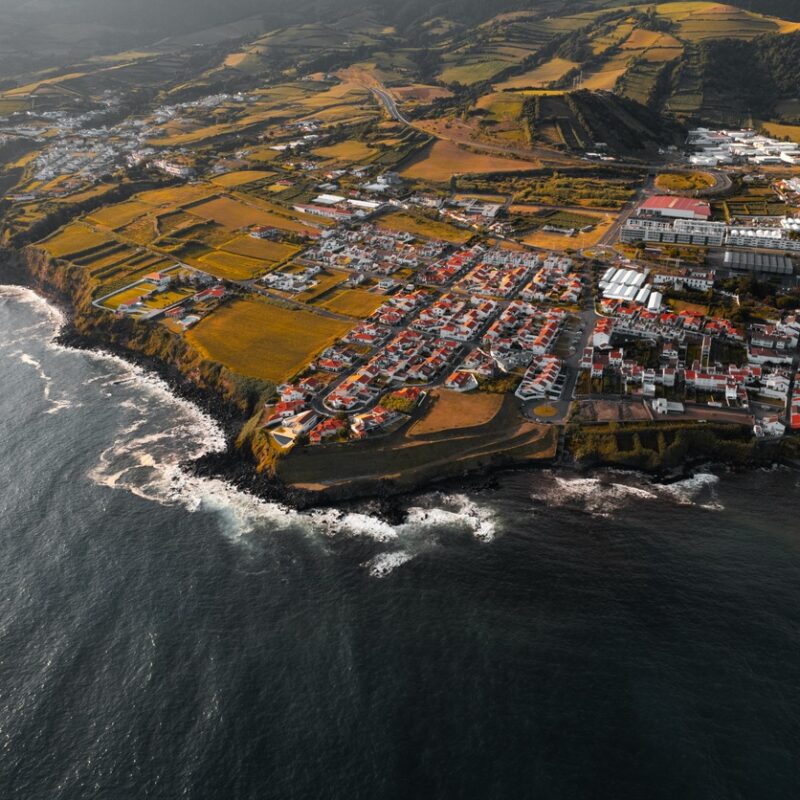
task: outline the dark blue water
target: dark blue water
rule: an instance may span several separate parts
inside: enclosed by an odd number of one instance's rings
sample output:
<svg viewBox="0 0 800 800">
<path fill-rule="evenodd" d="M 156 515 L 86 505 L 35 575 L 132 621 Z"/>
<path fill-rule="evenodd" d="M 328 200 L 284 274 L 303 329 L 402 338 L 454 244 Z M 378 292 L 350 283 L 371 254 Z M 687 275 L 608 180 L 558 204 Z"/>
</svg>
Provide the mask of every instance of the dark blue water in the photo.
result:
<svg viewBox="0 0 800 800">
<path fill-rule="evenodd" d="M 49 343 L 58 320 L 30 293 L 4 290 L 0 301 L 0 799 L 111 798 L 796 798 L 800 793 L 800 542 L 798 474 L 781 471 L 718 478 L 710 474 L 664 489 L 613 472 L 591 479 L 532 472 L 504 475 L 495 491 L 424 495 L 409 501 L 408 521 L 392 526 L 369 512 L 300 514 L 235 493 L 220 483 L 186 478 L 177 465 L 184 456 L 220 445 L 212 423 L 118 360 L 60 349 Z"/>
</svg>

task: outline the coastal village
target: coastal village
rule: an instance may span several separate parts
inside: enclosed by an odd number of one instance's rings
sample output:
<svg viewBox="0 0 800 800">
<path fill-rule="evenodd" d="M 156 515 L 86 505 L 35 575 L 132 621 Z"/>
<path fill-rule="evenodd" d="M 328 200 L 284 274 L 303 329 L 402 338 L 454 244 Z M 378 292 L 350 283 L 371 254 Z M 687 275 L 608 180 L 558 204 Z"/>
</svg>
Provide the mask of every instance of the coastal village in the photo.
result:
<svg viewBox="0 0 800 800">
<path fill-rule="evenodd" d="M 279 459 L 314 448 L 361 447 L 364 440 L 403 442 L 441 408 L 458 409 L 465 429 L 485 427 L 506 408 L 510 419 L 562 448 L 575 430 L 608 430 L 609 425 L 669 426 L 735 425 L 757 441 L 778 441 L 800 431 L 800 284 L 800 143 L 753 128 L 688 127 L 679 144 L 661 149 L 656 166 L 595 141 L 568 154 L 547 150 L 555 165 L 544 168 L 490 155 L 482 171 L 435 175 L 438 141 L 399 110 L 396 93 L 349 73 L 320 73 L 295 81 L 289 111 L 278 87 L 200 95 L 132 115 L 120 113 L 125 94 L 107 89 L 86 108 L 51 91 L 36 93 L 29 108 L 0 118 L 2 146 L 19 148 L 4 236 L 83 271 L 95 314 L 169 332 L 205 359 L 254 384 L 262 394 L 251 424 Z M 337 112 L 344 96 L 358 112 L 367 138 Z M 70 208 L 82 209 L 49 230 L 44 221 Z M 604 199 L 580 198 L 588 188 Z"/>
</svg>

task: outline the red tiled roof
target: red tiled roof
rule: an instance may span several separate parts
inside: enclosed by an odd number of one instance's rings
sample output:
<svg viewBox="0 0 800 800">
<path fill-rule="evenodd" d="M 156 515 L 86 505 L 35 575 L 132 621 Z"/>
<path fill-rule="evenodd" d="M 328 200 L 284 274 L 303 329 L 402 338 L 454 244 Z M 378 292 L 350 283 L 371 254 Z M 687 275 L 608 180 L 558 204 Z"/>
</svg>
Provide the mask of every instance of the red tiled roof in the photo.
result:
<svg viewBox="0 0 800 800">
<path fill-rule="evenodd" d="M 655 211 L 666 210 L 671 210 L 690 211 L 696 214 L 711 217 L 711 209 L 709 204 L 695 199 L 677 196 L 662 195 L 658 195 L 648 198 L 641 206 L 642 209 Z"/>
</svg>

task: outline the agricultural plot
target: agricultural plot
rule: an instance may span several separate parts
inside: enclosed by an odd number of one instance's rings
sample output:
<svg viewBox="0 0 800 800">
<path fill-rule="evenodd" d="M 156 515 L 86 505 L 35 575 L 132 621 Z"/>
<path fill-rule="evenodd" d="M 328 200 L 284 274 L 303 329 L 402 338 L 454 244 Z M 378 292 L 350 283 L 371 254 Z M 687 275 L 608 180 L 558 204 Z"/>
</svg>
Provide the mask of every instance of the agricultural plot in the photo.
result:
<svg viewBox="0 0 800 800">
<path fill-rule="evenodd" d="M 254 238 L 250 236 L 239 236 L 221 244 L 220 249 L 233 254 L 275 263 L 284 261 L 297 253 L 300 248 L 295 245 L 286 243 Z"/>
<path fill-rule="evenodd" d="M 70 223 L 70 224 L 39 244 L 41 248 L 46 250 L 52 257 L 61 258 L 75 257 L 109 244 L 112 240 L 92 230 L 80 222 Z"/>
<path fill-rule="evenodd" d="M 257 170 L 243 170 L 241 171 L 236 171 L 217 176 L 211 180 L 212 184 L 225 188 L 236 187 L 259 181 L 269 177 L 274 176 L 274 172 L 261 171 Z"/>
<path fill-rule="evenodd" d="M 414 84 L 405 86 L 392 87 L 391 92 L 400 102 L 411 102 L 428 103 L 434 100 L 452 96 L 452 92 L 442 87 L 419 84 Z"/>
<path fill-rule="evenodd" d="M 524 171 L 534 169 L 539 166 L 536 162 L 520 160 L 471 151 L 449 141 L 438 140 L 424 150 L 419 156 L 414 158 L 401 173 L 404 177 L 435 182 L 448 182 L 453 175 Z"/>
<path fill-rule="evenodd" d="M 258 225 L 272 227 L 289 232 L 298 233 L 318 233 L 311 225 L 292 217 L 255 207 L 238 201 L 228 197 L 217 197 L 186 209 L 191 214 L 201 218 L 211 220 L 231 230 L 238 230 Z"/>
<path fill-rule="evenodd" d="M 198 260 L 201 264 L 203 269 L 218 278 L 236 281 L 248 280 L 261 274 L 271 266 L 267 262 L 223 251 L 216 250 L 200 256 Z"/>
<path fill-rule="evenodd" d="M 178 206 L 199 201 L 216 194 L 218 190 L 212 186 L 204 184 L 194 183 L 147 191 L 138 195 L 136 199 L 146 204 L 157 207 L 164 206 Z"/>
<path fill-rule="evenodd" d="M 405 232 L 422 238 L 449 242 L 455 244 L 461 244 L 469 240 L 473 236 L 472 232 L 460 229 L 446 223 L 424 217 L 412 216 L 403 212 L 395 212 L 379 218 L 378 226 L 392 231 Z"/>
<path fill-rule="evenodd" d="M 751 39 L 763 34 L 787 32 L 792 28 L 781 21 L 743 10 L 734 6 L 710 2 L 677 2 L 658 5 L 658 15 L 666 17 L 678 25 L 677 38 L 694 42 L 712 38 L 728 38 Z"/>
<path fill-rule="evenodd" d="M 769 135 L 777 138 L 786 139 L 800 143 L 800 125 L 794 125 L 771 122 L 762 122 L 761 127 L 765 129 Z"/>
<path fill-rule="evenodd" d="M 130 200 L 125 202 L 103 208 L 94 212 L 88 217 L 89 221 L 114 229 L 123 227 L 152 211 L 152 207 L 148 204 L 137 200 Z"/>
<path fill-rule="evenodd" d="M 208 359 L 222 364 L 238 374 L 278 383 L 288 380 L 310 362 L 323 350 L 349 330 L 351 324 L 302 310 L 290 310 L 258 298 L 247 298 L 221 308 L 202 320 L 186 334 L 186 339 Z"/>
<path fill-rule="evenodd" d="M 335 291 L 320 301 L 318 305 L 333 312 L 359 318 L 365 318 L 369 316 L 387 300 L 386 296 L 358 289 L 345 289 Z"/>
<path fill-rule="evenodd" d="M 499 91 L 504 91 L 529 88 L 545 88 L 564 77 L 570 71 L 580 66 L 580 63 L 566 59 L 556 57 L 533 69 L 518 76 L 515 76 L 495 85 L 494 88 Z"/>
<path fill-rule="evenodd" d="M 364 161 L 369 159 L 375 155 L 375 151 L 365 143 L 354 139 L 352 139 L 327 146 L 318 148 L 313 151 L 316 155 L 334 162 L 343 163 L 351 163 Z"/>
</svg>

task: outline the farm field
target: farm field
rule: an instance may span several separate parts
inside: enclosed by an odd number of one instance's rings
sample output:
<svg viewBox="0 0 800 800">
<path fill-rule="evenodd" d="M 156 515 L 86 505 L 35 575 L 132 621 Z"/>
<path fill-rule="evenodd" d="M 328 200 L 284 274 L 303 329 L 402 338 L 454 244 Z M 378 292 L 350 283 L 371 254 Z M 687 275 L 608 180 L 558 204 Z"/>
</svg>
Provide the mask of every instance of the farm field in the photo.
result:
<svg viewBox="0 0 800 800">
<path fill-rule="evenodd" d="M 152 211 L 152 207 L 148 204 L 137 200 L 131 200 L 107 207 L 91 213 L 87 220 L 112 229 L 122 228 Z"/>
<path fill-rule="evenodd" d="M 320 147 L 314 150 L 315 154 L 327 159 L 337 162 L 351 163 L 365 160 L 375 155 L 375 151 L 365 143 L 354 139 L 333 144 L 335 145 Z"/>
<path fill-rule="evenodd" d="M 139 194 L 136 199 L 151 206 L 163 206 L 167 205 L 178 206 L 198 201 L 216 194 L 218 190 L 213 186 L 205 184 L 185 184 L 166 188 L 150 190 Z"/>
<path fill-rule="evenodd" d="M 203 269 L 219 278 L 237 281 L 250 279 L 257 276 L 267 270 L 270 265 L 263 261 L 222 251 L 213 251 L 199 257 L 199 261 Z"/>
<path fill-rule="evenodd" d="M 365 318 L 369 316 L 381 305 L 386 301 L 387 296 L 358 289 L 343 289 L 336 291 L 319 302 L 319 306 L 337 313 L 359 318 Z"/>
<path fill-rule="evenodd" d="M 765 129 L 768 134 L 777 138 L 786 139 L 800 143 L 800 125 L 785 124 L 774 122 L 762 122 L 761 127 Z"/>
<path fill-rule="evenodd" d="M 301 233 L 317 232 L 312 227 L 296 219 L 249 205 L 228 197 L 216 197 L 200 204 L 192 206 L 185 211 L 195 216 L 213 221 L 232 230 L 237 230 L 257 225 L 261 225 L 280 229 L 288 232 Z"/>
<path fill-rule="evenodd" d="M 239 236 L 220 245 L 219 249 L 234 254 L 271 262 L 281 262 L 299 252 L 300 248 L 296 245 L 264 239 L 259 239 L 248 236 Z"/>
<path fill-rule="evenodd" d="M 212 184 L 225 188 L 236 187 L 261 180 L 273 176 L 274 172 L 255 170 L 241 170 L 219 175 L 211 180 Z"/>
<path fill-rule="evenodd" d="M 494 88 L 499 91 L 518 89 L 546 87 L 550 84 L 561 79 L 565 75 L 573 69 L 580 66 L 580 62 L 572 61 L 567 59 L 556 57 L 533 69 L 520 75 L 508 79 L 499 84 L 495 84 Z"/>
<path fill-rule="evenodd" d="M 520 160 L 474 152 L 449 141 L 439 140 L 426 148 L 421 155 L 413 160 L 401 173 L 405 178 L 426 180 L 437 182 L 447 182 L 454 174 L 470 174 L 523 171 L 534 169 L 539 166 L 536 162 Z"/>
<path fill-rule="evenodd" d="M 391 92 L 397 99 L 403 102 L 409 101 L 429 102 L 435 99 L 444 98 L 452 96 L 452 92 L 448 89 L 436 86 L 430 86 L 419 84 L 407 85 L 409 86 L 392 87 Z"/>
<path fill-rule="evenodd" d="M 381 218 L 378 225 L 389 230 L 409 233 L 413 235 L 429 239 L 435 239 L 457 244 L 465 243 L 473 236 L 472 232 L 460 229 L 446 223 L 424 217 L 414 217 L 403 212 L 393 212 Z"/>
<path fill-rule="evenodd" d="M 92 230 L 80 222 L 73 222 L 38 245 L 52 256 L 58 258 L 66 258 L 72 255 L 76 255 L 110 243 L 110 239 Z"/>
<path fill-rule="evenodd" d="M 423 436 L 456 429 L 464 429 L 478 426 L 488 423 L 496 416 L 503 404 L 504 395 L 479 392 L 465 394 L 442 389 L 435 391 L 435 402 L 430 412 L 423 418 L 414 424 L 409 431 L 409 436 Z"/>
<path fill-rule="evenodd" d="M 258 378 L 278 384 L 289 379 L 351 327 L 349 323 L 333 320 L 310 312 L 290 310 L 258 298 L 247 298 L 221 308 L 202 320 L 186 334 L 186 339 L 207 358 L 220 363 L 240 375 Z"/>
</svg>

